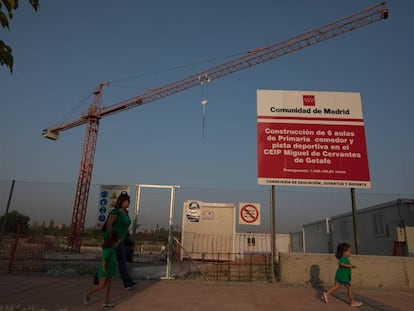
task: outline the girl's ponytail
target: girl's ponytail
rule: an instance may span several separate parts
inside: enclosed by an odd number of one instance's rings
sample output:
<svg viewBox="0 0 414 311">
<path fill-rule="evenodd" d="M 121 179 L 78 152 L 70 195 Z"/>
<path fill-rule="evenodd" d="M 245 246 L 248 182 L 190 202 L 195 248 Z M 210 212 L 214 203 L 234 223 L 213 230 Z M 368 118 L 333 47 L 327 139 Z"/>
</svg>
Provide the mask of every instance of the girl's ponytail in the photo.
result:
<svg viewBox="0 0 414 311">
<path fill-rule="evenodd" d="M 351 246 L 347 243 L 339 243 L 337 247 L 337 250 L 335 256 L 338 259 L 340 259 L 343 255 L 344 252 L 348 250 Z"/>
</svg>

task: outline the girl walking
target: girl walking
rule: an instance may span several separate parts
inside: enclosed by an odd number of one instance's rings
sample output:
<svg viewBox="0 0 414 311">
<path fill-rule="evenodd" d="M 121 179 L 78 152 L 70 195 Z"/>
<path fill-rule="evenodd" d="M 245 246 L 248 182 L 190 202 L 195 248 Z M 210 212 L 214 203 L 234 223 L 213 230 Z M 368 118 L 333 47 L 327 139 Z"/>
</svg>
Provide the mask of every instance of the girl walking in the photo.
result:
<svg viewBox="0 0 414 311">
<path fill-rule="evenodd" d="M 88 290 L 84 294 L 83 300 L 85 304 L 88 304 L 92 295 L 101 289 L 104 289 L 104 300 L 102 305 L 106 307 L 114 307 L 115 305 L 109 301 L 109 295 L 111 283 L 111 279 L 116 273 L 116 253 L 115 249 L 118 247 L 121 242 L 121 236 L 118 232 L 113 232 L 109 238 L 104 241 L 103 246 L 102 261 L 99 265 L 97 274 L 99 279 L 99 283 Z"/>
<path fill-rule="evenodd" d="M 338 289 L 342 286 L 346 287 L 348 291 L 348 295 L 350 300 L 350 305 L 353 307 L 358 307 L 362 305 L 362 303 L 355 300 L 353 292 L 351 285 L 351 271 L 357 267 L 351 264 L 349 259 L 351 256 L 351 246 L 346 243 L 340 243 L 337 247 L 337 251 L 335 255 L 338 260 L 338 268 L 335 275 L 335 285 L 326 292 L 323 292 L 322 299 L 325 303 L 328 303 L 328 299 L 329 295 Z"/>
</svg>

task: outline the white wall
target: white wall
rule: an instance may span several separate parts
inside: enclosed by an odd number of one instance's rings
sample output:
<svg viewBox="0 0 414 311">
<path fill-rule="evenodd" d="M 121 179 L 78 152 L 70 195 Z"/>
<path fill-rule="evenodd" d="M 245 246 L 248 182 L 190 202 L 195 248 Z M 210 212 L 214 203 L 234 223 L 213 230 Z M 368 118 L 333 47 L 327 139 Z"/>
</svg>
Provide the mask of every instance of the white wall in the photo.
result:
<svg viewBox="0 0 414 311">
<path fill-rule="evenodd" d="M 236 233 L 235 244 L 235 251 L 241 259 L 246 254 L 271 254 L 271 234 L 263 233 Z M 276 254 L 283 252 L 290 252 L 291 248 L 290 239 L 290 234 L 276 234 Z M 254 246 L 252 242 L 254 238 Z"/>
<path fill-rule="evenodd" d="M 352 275 L 352 284 L 357 288 L 410 289 L 414 289 L 414 258 L 408 257 L 374 256 L 353 255 L 351 259 L 352 264 L 356 265 L 357 269 L 353 270 Z M 338 261 L 333 254 L 284 253 L 281 253 L 280 259 L 281 283 L 288 285 L 307 285 L 311 286 L 319 285 L 328 288 L 333 285 L 335 272 L 338 266 Z"/>
</svg>

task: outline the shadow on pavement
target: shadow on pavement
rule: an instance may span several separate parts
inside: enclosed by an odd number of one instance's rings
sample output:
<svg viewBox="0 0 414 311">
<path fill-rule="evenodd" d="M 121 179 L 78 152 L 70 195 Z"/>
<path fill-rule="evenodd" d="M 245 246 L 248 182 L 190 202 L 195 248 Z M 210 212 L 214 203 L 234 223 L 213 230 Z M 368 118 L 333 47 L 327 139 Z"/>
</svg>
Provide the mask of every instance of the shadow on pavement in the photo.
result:
<svg viewBox="0 0 414 311">
<path fill-rule="evenodd" d="M 393 311 L 398 310 L 393 307 L 389 306 L 377 301 L 368 298 L 360 295 L 356 294 L 355 299 L 361 302 L 362 302 L 362 306 L 357 309 L 369 311 L 371 310 L 384 311 Z M 343 301 L 344 303 L 349 304 L 349 299 L 346 290 L 339 289 L 339 290 L 332 294 L 332 296 L 333 296 L 339 300 Z"/>
<path fill-rule="evenodd" d="M 321 299 L 322 294 L 324 290 L 323 283 L 323 282 L 320 278 L 320 269 L 319 265 L 313 264 L 310 269 L 310 278 L 308 281 L 308 282 L 312 287 L 315 291 L 315 297 L 318 297 L 316 298 Z"/>
<path fill-rule="evenodd" d="M 45 275 L 35 274 L 2 274 L 0 277 L 0 309 L 6 305 L 11 306 L 30 307 L 30 310 L 45 309 L 49 311 L 90 310 L 105 310 L 109 309 L 102 306 L 103 296 L 103 291 L 99 291 L 92 297 L 90 302 L 87 306 L 83 302 L 83 292 L 92 286 L 92 277 L 52 277 Z M 146 290 L 156 284 L 160 280 L 144 281 L 138 281 L 137 286 L 129 290 L 125 290 L 121 281 L 118 277 L 114 277 L 112 284 L 110 296 L 111 301 L 117 305 L 126 302 L 138 292 Z"/>
</svg>

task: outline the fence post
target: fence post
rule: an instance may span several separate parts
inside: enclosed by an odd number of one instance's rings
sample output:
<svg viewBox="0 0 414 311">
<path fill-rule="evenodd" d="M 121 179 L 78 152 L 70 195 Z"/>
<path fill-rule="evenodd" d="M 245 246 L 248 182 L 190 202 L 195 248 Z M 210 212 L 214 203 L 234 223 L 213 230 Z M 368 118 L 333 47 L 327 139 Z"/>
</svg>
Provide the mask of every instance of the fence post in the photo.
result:
<svg viewBox="0 0 414 311">
<path fill-rule="evenodd" d="M 252 256 L 254 255 L 250 254 L 250 259 L 249 272 L 250 282 L 252 282 L 253 278 L 253 270 L 252 263 L 253 265 L 252 260 Z"/>
<path fill-rule="evenodd" d="M 242 260 L 244 260 L 244 256 L 245 256 L 243 253 L 243 258 L 241 255 L 240 258 L 238 260 L 238 280 L 241 281 L 242 275 L 241 268 L 242 270 Z"/>
<path fill-rule="evenodd" d="M 228 267 L 228 281 L 231 281 L 231 267 L 232 269 L 230 262 L 230 253 L 228 253 L 228 259 L 227 257 Z"/>
<path fill-rule="evenodd" d="M 11 273 L 12 271 L 12 265 L 13 265 L 17 249 L 20 233 L 21 229 L 23 225 L 22 224 L 18 224 L 16 230 L 15 242 L 14 243 L 11 249 L 8 268 L 8 273 Z"/>
<path fill-rule="evenodd" d="M 3 220 L 0 230 L 0 245 L 4 234 L 6 224 L 6 220 L 9 210 L 12 197 L 14 189 L 15 184 L 15 180 L 12 180 L 11 188 L 10 190 L 7 204 L 6 209 Z"/>
<path fill-rule="evenodd" d="M 221 265 L 220 260 L 220 254 L 218 251 L 217 256 L 217 261 L 216 268 L 217 266 L 216 273 L 216 280 L 220 280 Z"/>
</svg>

